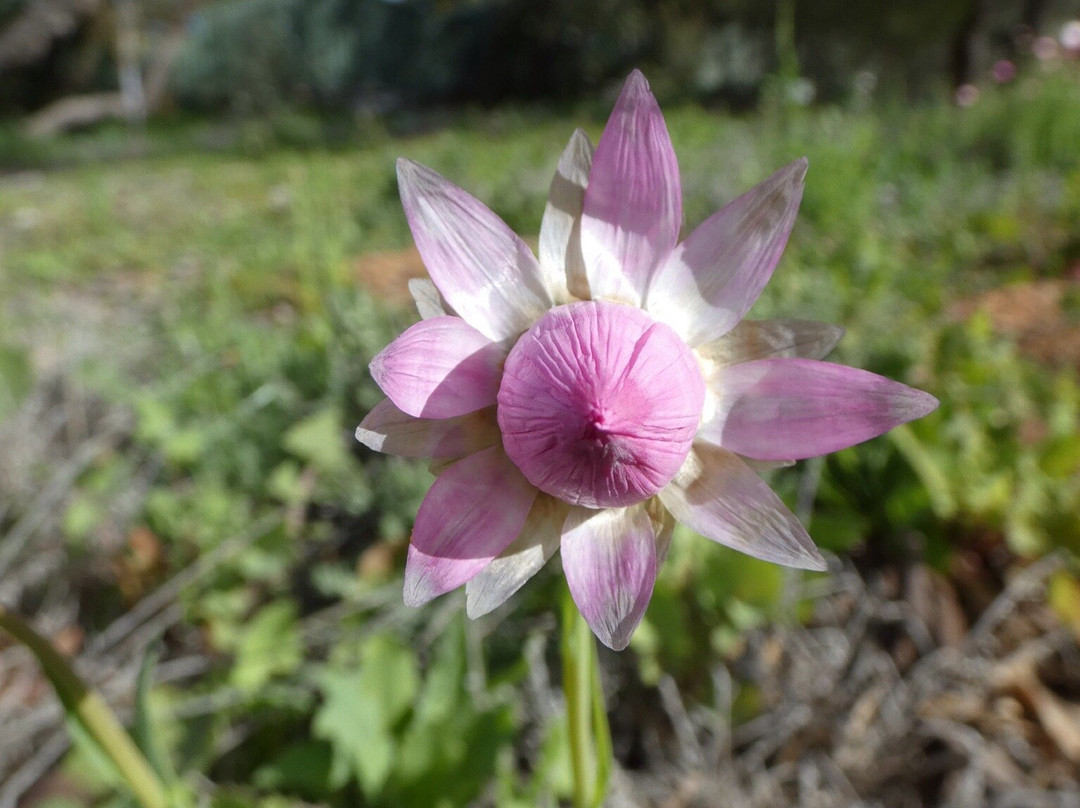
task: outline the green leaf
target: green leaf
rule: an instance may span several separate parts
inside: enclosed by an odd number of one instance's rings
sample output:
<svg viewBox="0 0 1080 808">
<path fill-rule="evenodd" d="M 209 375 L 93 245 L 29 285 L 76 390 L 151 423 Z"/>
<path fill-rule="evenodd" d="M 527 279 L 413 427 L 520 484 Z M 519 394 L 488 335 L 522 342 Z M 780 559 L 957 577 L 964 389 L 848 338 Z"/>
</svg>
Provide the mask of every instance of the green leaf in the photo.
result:
<svg viewBox="0 0 1080 808">
<path fill-rule="evenodd" d="M 464 629 L 462 621 L 457 620 L 443 634 L 436 645 L 426 673 L 423 687 L 416 709 L 416 723 L 433 726 L 448 720 L 464 696 L 464 684 L 466 669 Z"/>
<path fill-rule="evenodd" d="M 362 690 L 380 703 L 388 725 L 397 723 L 411 707 L 415 698 L 419 682 L 415 657 L 413 651 L 388 635 L 374 635 L 364 646 L 361 652 Z"/>
<path fill-rule="evenodd" d="M 1064 479 L 1080 473 L 1080 442 L 1075 434 L 1058 438 L 1049 445 L 1040 460 L 1039 465 L 1046 474 L 1053 478 Z"/>
<path fill-rule="evenodd" d="M 136 429 L 136 435 L 139 439 L 152 444 L 159 445 L 167 439 L 176 429 L 172 411 L 166 403 L 157 398 L 147 394 L 136 399 L 135 406 L 138 418 Z"/>
<path fill-rule="evenodd" d="M 237 645 L 235 662 L 231 675 L 232 683 L 245 692 L 254 693 L 276 676 L 290 673 L 296 669 L 302 660 L 302 649 L 298 630 L 295 604 L 284 600 L 269 604 L 258 613 L 241 636 Z"/>
<path fill-rule="evenodd" d="M 202 458 L 209 443 L 209 435 L 205 430 L 189 427 L 188 428 L 178 429 L 168 434 L 161 443 L 162 451 L 169 462 L 182 467 L 188 467 L 193 465 Z"/>
<path fill-rule="evenodd" d="M 324 701 L 314 718 L 313 734 L 331 744 L 333 755 L 329 776 L 332 785 L 339 788 L 353 778 L 357 781 L 366 797 L 373 800 L 381 793 L 394 765 L 397 747 L 394 730 L 412 704 L 419 685 L 414 653 L 387 635 L 377 635 L 366 642 L 362 650 L 359 670 L 343 671 L 331 668 L 325 669 L 320 681 Z"/>
<path fill-rule="evenodd" d="M 63 515 L 62 524 L 62 530 L 65 538 L 74 543 L 81 543 L 88 539 L 90 535 L 105 518 L 105 510 L 96 499 L 80 492 L 71 498 Z"/>
<path fill-rule="evenodd" d="M 328 743 L 321 741 L 302 741 L 289 746 L 255 771 L 251 781 L 258 788 L 264 790 L 280 790 L 296 792 L 307 798 L 322 801 L 330 794 L 330 775 L 333 751 Z"/>
<path fill-rule="evenodd" d="M 18 408 L 33 387 L 34 377 L 28 353 L 25 349 L 8 346 L 0 346 L 0 419 L 4 418 Z"/>
<path fill-rule="evenodd" d="M 155 670 L 160 657 L 161 649 L 161 641 L 155 641 L 148 646 L 139 669 L 136 682 L 135 707 L 132 731 L 133 739 L 151 766 L 167 787 L 177 784 L 177 775 L 157 729 L 152 712 L 151 695 Z"/>
<path fill-rule="evenodd" d="M 301 469 L 295 462 L 286 461 L 277 465 L 270 474 L 267 480 L 267 491 L 271 496 L 285 504 L 296 505 L 304 503 L 308 498 L 310 494 L 309 486 L 305 484 L 301 476 Z"/>
<path fill-rule="evenodd" d="M 328 407 L 318 411 L 295 424 L 283 436 L 283 446 L 290 453 L 314 466 L 323 472 L 332 474 L 341 472 L 349 467 L 350 461 L 344 440 L 343 420 L 340 411 L 335 407 Z"/>
</svg>

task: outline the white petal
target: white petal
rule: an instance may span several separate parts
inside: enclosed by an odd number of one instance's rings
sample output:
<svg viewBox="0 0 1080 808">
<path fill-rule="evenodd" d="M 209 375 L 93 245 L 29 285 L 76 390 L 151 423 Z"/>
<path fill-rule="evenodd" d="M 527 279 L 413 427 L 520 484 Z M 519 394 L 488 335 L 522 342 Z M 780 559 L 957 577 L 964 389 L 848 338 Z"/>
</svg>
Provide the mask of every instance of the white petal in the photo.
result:
<svg viewBox="0 0 1080 808">
<path fill-rule="evenodd" d="M 469 617 L 474 619 L 484 615 L 499 607 L 541 569 L 559 547 L 562 526 L 569 507 L 553 497 L 540 494 L 535 501 L 520 535 L 480 573 L 466 584 L 466 610 Z"/>
<path fill-rule="evenodd" d="M 402 159 L 398 163 L 399 188 L 403 205 L 417 248 L 434 283 L 448 304 L 468 323 L 495 342 L 518 336 L 552 306 L 552 300 L 542 279 L 539 265 L 526 244 L 495 214 L 482 203 L 432 170 L 414 162 Z"/>
<path fill-rule="evenodd" d="M 418 313 L 423 320 L 454 313 L 446 305 L 431 279 L 423 278 L 408 279 L 408 289 L 415 302 Z"/>
<path fill-rule="evenodd" d="M 493 407 L 461 416 L 442 419 L 416 418 L 405 413 L 396 407 L 390 399 L 385 399 L 370 411 L 356 430 L 356 439 L 367 447 L 380 452 L 406 457 L 431 458 L 460 458 L 499 443 L 500 437 Z"/>
<path fill-rule="evenodd" d="M 715 447 L 698 444 L 691 453 L 684 468 L 659 495 L 662 502 L 679 521 L 701 535 L 754 557 L 782 565 L 814 570 L 824 570 L 826 565 L 804 528 L 765 482 L 732 453 Z"/>
<path fill-rule="evenodd" d="M 770 319 L 766 320 L 743 320 L 725 335 L 711 342 L 697 346 L 694 351 L 718 367 L 722 367 L 763 358 L 795 358 L 822 359 L 832 351 L 843 336 L 844 328 L 821 322 L 793 319 Z"/>
<path fill-rule="evenodd" d="M 656 537 L 657 553 L 657 570 L 662 566 L 670 547 L 676 522 L 673 516 L 657 497 L 653 497 L 646 504 L 646 509 L 652 522 Z"/>
<path fill-rule="evenodd" d="M 539 261 L 556 304 L 569 302 L 571 296 L 582 299 L 589 299 L 589 290 L 581 250 L 581 219 L 584 195 L 592 163 L 593 146 L 582 129 L 578 129 L 573 134 L 561 156 L 550 187 L 549 196 L 540 227 L 539 242 Z"/>
</svg>

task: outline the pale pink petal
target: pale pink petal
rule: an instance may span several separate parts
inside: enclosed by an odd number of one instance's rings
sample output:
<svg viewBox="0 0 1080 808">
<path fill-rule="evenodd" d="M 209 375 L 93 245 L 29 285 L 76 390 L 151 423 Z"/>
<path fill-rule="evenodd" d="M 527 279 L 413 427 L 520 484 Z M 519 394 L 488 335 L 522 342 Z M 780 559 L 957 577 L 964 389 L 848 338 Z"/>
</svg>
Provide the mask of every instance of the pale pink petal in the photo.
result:
<svg viewBox="0 0 1080 808">
<path fill-rule="evenodd" d="M 501 442 L 493 407 L 457 417 L 440 419 L 416 418 L 405 413 L 395 406 L 390 399 L 384 399 L 369 412 L 356 431 L 356 439 L 367 447 L 379 452 L 406 457 L 441 458 L 460 458 Z"/>
<path fill-rule="evenodd" d="M 698 438 L 746 456 L 764 460 L 800 459 L 830 453 L 883 434 L 897 425 L 926 415 L 939 405 L 930 394 L 860 369 L 806 359 L 766 359 L 729 366 L 720 373 L 713 391 L 718 397 L 715 414 L 701 426 Z"/>
<path fill-rule="evenodd" d="M 561 156 L 550 187 L 549 196 L 541 223 L 539 237 L 539 260 L 553 298 L 557 304 L 569 302 L 570 295 L 586 300 L 589 296 L 588 284 L 581 252 L 580 230 L 584 195 L 592 163 L 593 147 L 586 134 L 579 128 L 573 134 Z"/>
<path fill-rule="evenodd" d="M 730 331 L 714 341 L 697 346 L 695 351 L 715 366 L 722 367 L 752 360 L 768 358 L 797 358 L 822 359 L 832 351 L 844 334 L 844 328 L 821 322 L 792 319 L 770 319 L 766 320 L 742 320 Z"/>
<path fill-rule="evenodd" d="M 570 591 L 579 610 L 602 643 L 615 650 L 621 650 L 628 645 L 631 634 L 639 623 L 651 597 L 657 572 L 657 544 L 652 523 L 643 504 L 629 507 L 597 510 L 576 507 L 572 508 L 563 528 L 560 550 L 564 571 Z"/>
<path fill-rule="evenodd" d="M 449 310 L 431 279 L 423 278 L 408 279 L 408 289 L 415 302 L 418 313 L 422 319 L 426 319 L 453 314 L 453 310 Z"/>
<path fill-rule="evenodd" d="M 462 585 L 482 570 L 516 538 L 523 528 L 537 492 L 514 467 L 500 447 L 492 447 L 461 460 L 447 468 L 432 485 L 418 511 L 406 562 L 404 596 L 406 605 L 419 606 Z"/>
<path fill-rule="evenodd" d="M 559 547 L 561 530 L 569 507 L 555 498 L 540 494 L 536 499 L 520 534 L 499 556 L 466 584 L 466 610 L 469 618 L 478 618 L 499 607 L 541 569 Z"/>
<path fill-rule="evenodd" d="M 501 364 L 506 354 L 505 350 L 459 318 L 446 316 L 417 322 L 372 359 L 369 367 L 372 377 L 387 396 L 404 412 L 415 417 L 446 418 L 465 414 L 495 404 L 501 376 Z"/>
<path fill-rule="evenodd" d="M 646 308 L 659 319 L 673 326 L 692 347 L 716 339 L 730 330 L 744 317 L 767 283 L 780 258 L 791 231 L 802 195 L 807 162 L 803 158 L 791 164 L 723 208 L 696 228 L 658 271 L 649 291 Z"/>
<path fill-rule="evenodd" d="M 804 569 L 823 570 L 827 566 L 801 524 L 763 480 L 731 452 L 705 445 L 696 445 L 684 468 L 659 496 L 676 519 L 698 533 L 719 543 L 760 559 L 775 563 Z"/>
<path fill-rule="evenodd" d="M 677 242 L 682 218 L 681 188 L 677 161 L 662 114 L 644 76 L 636 69 L 627 80 L 597 146 L 584 199 L 581 233 L 582 250 L 592 298 L 610 298 L 638 305 L 643 298 L 655 271 L 668 257 Z"/>
<path fill-rule="evenodd" d="M 537 262 L 527 245 L 497 216 L 479 201 L 429 168 L 401 158 L 398 162 L 399 187 L 404 208 L 416 245 L 434 283 L 447 303 L 467 322 L 492 340 L 499 341 L 518 336 L 552 305 Z"/>
</svg>

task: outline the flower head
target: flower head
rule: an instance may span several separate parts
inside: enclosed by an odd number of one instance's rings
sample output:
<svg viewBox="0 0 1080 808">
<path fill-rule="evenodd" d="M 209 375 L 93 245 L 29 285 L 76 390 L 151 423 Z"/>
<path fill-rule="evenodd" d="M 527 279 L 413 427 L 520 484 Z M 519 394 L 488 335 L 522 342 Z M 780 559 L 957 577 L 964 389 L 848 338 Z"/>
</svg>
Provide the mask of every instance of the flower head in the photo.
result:
<svg viewBox="0 0 1080 808">
<path fill-rule="evenodd" d="M 485 205 L 426 167 L 401 159 L 397 171 L 405 213 L 432 281 L 409 282 L 422 318 L 373 359 L 370 372 L 387 397 L 356 430 L 359 441 L 381 452 L 436 459 L 438 476 L 418 511 L 406 565 L 405 601 L 416 606 L 465 584 L 470 617 L 499 607 L 558 551 L 573 598 L 601 642 L 621 650 L 644 614 L 676 520 L 711 539 L 759 558 L 800 568 L 824 569 L 824 562 L 802 526 L 752 467 L 820 455 L 869 439 L 937 407 L 933 396 L 865 371 L 820 361 L 840 339 L 841 328 L 804 320 L 743 320 L 769 279 L 789 236 L 802 193 L 807 161 L 797 160 L 714 214 L 679 244 L 682 204 L 678 165 L 662 115 L 643 75 L 636 70 L 628 79 L 594 153 L 586 134 L 577 130 L 561 157 L 541 225 L 539 258 Z"/>
</svg>

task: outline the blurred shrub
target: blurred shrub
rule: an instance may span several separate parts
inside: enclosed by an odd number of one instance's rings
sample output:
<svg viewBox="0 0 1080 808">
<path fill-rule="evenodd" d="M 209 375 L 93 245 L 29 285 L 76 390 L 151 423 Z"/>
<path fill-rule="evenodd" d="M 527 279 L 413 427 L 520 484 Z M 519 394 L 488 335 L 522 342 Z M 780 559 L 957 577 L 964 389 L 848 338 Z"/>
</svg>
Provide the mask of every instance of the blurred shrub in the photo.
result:
<svg viewBox="0 0 1080 808">
<path fill-rule="evenodd" d="M 846 2 L 658 2 L 639 0 L 556 0 L 542 4 L 519 0 L 440 2 L 436 0 L 227 0 L 203 5 L 190 19 L 190 36 L 173 81 L 182 104 L 262 113 L 286 103 L 378 112 L 404 104 L 433 100 L 494 102 L 514 98 L 568 99 L 620 80 L 632 66 L 644 67 L 665 97 L 717 98 L 740 105 L 755 103 L 783 60 L 788 72 L 801 73 L 810 81 L 776 89 L 811 99 L 837 100 L 873 90 L 855 87 L 860 73 L 890 97 L 927 96 L 986 74 L 995 58 L 1019 58 L 1015 32 L 1020 24 L 1037 27 L 1041 17 L 1056 18 L 1069 12 L 1065 2 L 1051 2 L 1023 10 L 1006 0 L 974 4 L 965 0 L 928 0 L 876 7 L 854 16 Z M 789 11 L 794 15 L 793 35 L 779 34 L 776 21 Z"/>
<path fill-rule="evenodd" d="M 295 46 L 291 23 L 296 3 L 291 0 L 234 0 L 204 7 L 189 18 L 187 43 L 178 60 L 172 75 L 174 89 L 182 104 L 198 107 L 228 106 L 240 113 L 266 113 L 281 104 L 296 81 L 301 65 L 300 55 Z"/>
</svg>

